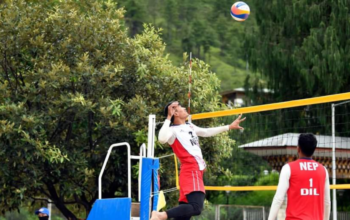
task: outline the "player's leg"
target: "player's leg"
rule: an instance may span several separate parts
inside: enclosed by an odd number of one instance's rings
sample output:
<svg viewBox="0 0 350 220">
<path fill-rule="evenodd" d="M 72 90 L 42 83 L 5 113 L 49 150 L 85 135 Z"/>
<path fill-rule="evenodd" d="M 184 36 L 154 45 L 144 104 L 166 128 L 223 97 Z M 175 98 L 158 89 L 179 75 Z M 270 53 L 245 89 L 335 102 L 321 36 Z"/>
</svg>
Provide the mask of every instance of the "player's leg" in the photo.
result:
<svg viewBox="0 0 350 220">
<path fill-rule="evenodd" d="M 205 195 L 204 193 L 200 191 L 195 191 L 197 192 L 191 192 L 190 194 L 186 195 L 188 202 L 189 203 L 183 203 L 176 207 L 168 210 L 166 212 L 169 219 L 172 218 L 176 220 L 187 220 L 194 216 L 200 215 L 203 209 Z"/>
<path fill-rule="evenodd" d="M 152 212 L 152 220 L 163 220 L 172 218 L 178 220 L 188 220 L 193 216 L 200 215 L 204 205 L 205 193 L 203 179 L 202 177 L 203 173 L 202 171 L 192 171 L 188 172 L 180 172 L 180 197 L 179 199 L 180 205 L 171 209 L 170 209 L 165 212 L 155 212 L 157 211 Z"/>
<path fill-rule="evenodd" d="M 191 217 L 175 217 L 177 218 L 172 218 L 175 220 L 190 220 Z M 181 202 L 180 201 L 179 206 L 182 205 L 188 204 L 189 203 Z"/>
<path fill-rule="evenodd" d="M 186 195 L 184 193 L 183 188 L 180 188 L 179 202 L 179 206 L 183 205 L 187 205 L 188 203 L 188 201 Z M 174 220 L 188 220 L 192 217 L 173 217 Z M 170 211 L 170 215 L 172 216 L 172 212 L 171 214 L 172 211 Z M 176 212 L 176 210 L 172 210 L 175 212 Z M 178 210 L 181 211 L 183 210 Z M 181 185 L 183 185 L 182 183 Z M 167 213 L 168 215 L 168 212 Z"/>
<path fill-rule="evenodd" d="M 195 216 L 200 215 L 203 209 L 205 195 L 204 193 L 200 191 L 195 191 L 197 192 L 191 192 L 190 194 L 186 195 L 188 202 L 180 202 L 180 205 L 171 209 L 170 209 L 165 212 L 152 212 L 152 220 L 174 219 L 177 220 L 188 220 L 193 216 Z"/>
<path fill-rule="evenodd" d="M 166 219 L 175 218 L 171 213 L 169 218 L 168 213 L 169 210 L 164 212 L 159 212 L 153 211 L 152 214 L 151 220 L 162 220 Z M 179 191 L 179 206 L 182 205 L 186 204 L 188 203 L 185 193 L 184 195 L 183 187 L 181 187 Z M 177 207 L 171 209 L 175 209 L 174 213 L 175 212 Z M 179 184 L 182 185 L 182 184 L 183 183 Z M 179 211 L 181 211 L 180 209 Z"/>
</svg>

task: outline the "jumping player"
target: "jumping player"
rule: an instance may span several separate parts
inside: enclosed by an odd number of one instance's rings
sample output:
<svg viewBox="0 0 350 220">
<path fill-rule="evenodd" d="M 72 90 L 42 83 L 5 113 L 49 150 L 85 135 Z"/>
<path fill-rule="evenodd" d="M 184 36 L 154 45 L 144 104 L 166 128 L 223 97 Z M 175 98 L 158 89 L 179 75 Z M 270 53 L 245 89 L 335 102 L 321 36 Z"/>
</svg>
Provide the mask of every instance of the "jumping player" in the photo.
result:
<svg viewBox="0 0 350 220">
<path fill-rule="evenodd" d="M 268 220 L 275 220 L 279 209 L 284 200 L 285 195 L 287 194 L 287 199 L 286 220 L 294 220 L 298 219 L 307 220 L 329 220 L 330 214 L 330 191 L 328 173 L 325 167 L 311 158 L 316 148 L 317 140 L 313 134 L 300 134 L 298 141 L 297 151 L 299 156 L 299 159 L 283 166 L 280 175 L 278 187 L 272 203 Z"/>
<path fill-rule="evenodd" d="M 167 143 L 171 146 L 174 152 L 181 162 L 181 167 L 179 181 L 180 189 L 179 206 L 168 210 L 164 212 L 159 212 L 153 211 L 151 220 L 163 220 L 172 218 L 176 220 L 188 220 L 193 216 L 198 215 L 202 212 L 205 197 L 205 193 L 203 179 L 203 173 L 206 167 L 206 163 L 203 159 L 198 137 L 209 137 L 231 129 L 243 129 L 239 124 L 245 120 L 245 118 L 241 119 L 241 115 L 233 122 L 229 125 L 212 128 L 200 128 L 191 123 L 186 123 L 186 120 L 189 115 L 184 107 L 183 107 L 176 101 L 170 103 L 165 107 L 164 112 L 165 116 L 167 117 L 159 133 L 159 140 L 162 144 Z"/>
</svg>

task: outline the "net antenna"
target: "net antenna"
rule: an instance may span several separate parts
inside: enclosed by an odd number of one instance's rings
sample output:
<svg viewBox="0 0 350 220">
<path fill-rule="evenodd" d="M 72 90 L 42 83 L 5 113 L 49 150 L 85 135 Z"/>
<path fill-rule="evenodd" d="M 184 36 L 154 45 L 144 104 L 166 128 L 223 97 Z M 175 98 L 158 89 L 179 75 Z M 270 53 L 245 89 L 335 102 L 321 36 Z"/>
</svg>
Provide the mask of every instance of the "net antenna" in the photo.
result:
<svg viewBox="0 0 350 220">
<path fill-rule="evenodd" d="M 188 98 L 188 111 L 187 109 L 189 116 L 191 113 L 190 109 L 191 99 L 191 92 L 192 76 L 192 52 L 190 52 L 189 70 L 189 83 Z M 190 123 L 191 121 L 191 117 L 190 115 L 188 119 L 189 121 Z"/>
</svg>

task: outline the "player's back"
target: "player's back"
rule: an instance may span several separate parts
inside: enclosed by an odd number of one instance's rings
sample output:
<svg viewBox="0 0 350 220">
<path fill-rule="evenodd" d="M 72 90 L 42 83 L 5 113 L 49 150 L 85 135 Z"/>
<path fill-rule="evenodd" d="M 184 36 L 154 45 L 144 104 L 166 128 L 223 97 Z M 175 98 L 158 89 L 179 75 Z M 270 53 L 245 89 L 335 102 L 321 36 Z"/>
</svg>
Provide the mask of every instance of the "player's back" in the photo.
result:
<svg viewBox="0 0 350 220">
<path fill-rule="evenodd" d="M 298 219 L 307 220 L 323 220 L 324 210 L 324 195 L 326 175 L 326 171 L 322 164 L 310 159 L 300 159 L 295 161 L 288 164 L 290 166 L 291 174 L 289 182 L 289 188 L 287 192 L 287 201 L 286 220 L 294 220 Z"/>
</svg>

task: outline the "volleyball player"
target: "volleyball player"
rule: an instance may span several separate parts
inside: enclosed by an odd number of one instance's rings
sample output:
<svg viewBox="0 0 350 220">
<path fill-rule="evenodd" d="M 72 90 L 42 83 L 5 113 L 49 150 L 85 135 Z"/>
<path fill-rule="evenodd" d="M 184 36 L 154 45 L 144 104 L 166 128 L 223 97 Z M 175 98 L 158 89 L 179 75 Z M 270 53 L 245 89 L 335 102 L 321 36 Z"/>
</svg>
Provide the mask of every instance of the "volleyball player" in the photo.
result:
<svg viewBox="0 0 350 220">
<path fill-rule="evenodd" d="M 186 120 L 189 115 L 184 107 L 183 107 L 176 101 L 168 103 L 165 108 L 164 111 L 165 116 L 167 117 L 159 133 L 159 141 L 162 143 L 168 143 L 172 148 L 174 152 L 181 162 L 181 167 L 179 181 L 180 189 L 179 206 L 168 210 L 164 212 L 153 211 L 151 220 L 163 220 L 172 218 L 176 220 L 188 220 L 193 216 L 200 215 L 201 211 L 202 211 L 205 197 L 205 192 L 203 180 L 203 173 L 206 167 L 206 164 L 203 158 L 199 142 L 198 136 L 203 137 L 208 137 L 233 129 L 243 129 L 239 124 L 245 120 L 245 118 L 241 119 L 241 115 L 229 125 L 212 128 L 201 128 L 191 123 L 187 123 Z"/>
<path fill-rule="evenodd" d="M 321 164 L 313 160 L 312 157 L 317 145 L 317 140 L 313 134 L 300 134 L 298 141 L 298 145 L 297 150 L 299 159 L 283 166 L 280 175 L 278 187 L 271 206 L 268 220 L 275 220 L 278 213 L 279 209 L 283 202 L 286 194 L 287 194 L 287 199 L 286 220 L 294 220 L 298 219 L 305 220 L 328 220 L 330 216 L 330 191 L 328 173 L 325 167 Z"/>
</svg>

